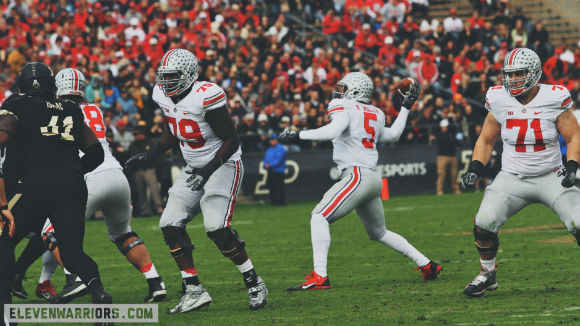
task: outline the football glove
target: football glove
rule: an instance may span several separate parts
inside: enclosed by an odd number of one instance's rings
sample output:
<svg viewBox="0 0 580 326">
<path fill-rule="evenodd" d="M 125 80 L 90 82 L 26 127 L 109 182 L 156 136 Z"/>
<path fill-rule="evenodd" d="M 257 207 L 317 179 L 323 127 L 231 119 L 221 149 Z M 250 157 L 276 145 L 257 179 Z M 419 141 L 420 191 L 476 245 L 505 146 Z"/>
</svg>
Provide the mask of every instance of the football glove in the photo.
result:
<svg viewBox="0 0 580 326">
<path fill-rule="evenodd" d="M 420 86 L 416 83 L 412 83 L 410 87 L 409 91 L 407 95 L 405 95 L 400 92 L 398 93 L 400 94 L 402 98 L 401 103 L 402 106 L 410 110 L 415 101 L 417 100 L 420 92 Z"/>
<path fill-rule="evenodd" d="M 151 159 L 152 156 L 149 150 L 135 155 L 129 158 L 126 162 L 124 166 L 124 170 L 127 171 L 131 171 L 138 167 L 140 165 L 146 162 Z"/>
<path fill-rule="evenodd" d="M 462 189 L 469 189 L 474 187 L 479 176 L 483 174 L 485 168 L 483 164 L 479 161 L 477 160 L 473 160 L 475 161 L 472 161 L 467 172 L 463 175 L 461 185 Z"/>
<path fill-rule="evenodd" d="M 565 163 L 563 168 L 561 168 L 558 172 L 558 177 L 563 176 L 561 183 L 563 187 L 569 188 L 573 186 L 574 186 L 576 177 L 576 172 L 578 168 L 578 164 L 576 161 L 570 160 Z"/>
<path fill-rule="evenodd" d="M 202 189 L 208 180 L 211 175 L 222 165 L 221 161 L 217 156 L 207 164 L 203 167 L 199 168 L 192 168 L 191 170 L 187 170 L 184 172 L 191 175 L 186 179 L 186 183 L 187 187 L 194 191 L 198 191 Z"/>
<path fill-rule="evenodd" d="M 299 134 L 297 131 L 287 130 L 286 130 L 281 133 L 280 134 L 278 138 L 280 142 L 285 144 L 288 143 L 295 141 L 299 139 Z"/>
</svg>

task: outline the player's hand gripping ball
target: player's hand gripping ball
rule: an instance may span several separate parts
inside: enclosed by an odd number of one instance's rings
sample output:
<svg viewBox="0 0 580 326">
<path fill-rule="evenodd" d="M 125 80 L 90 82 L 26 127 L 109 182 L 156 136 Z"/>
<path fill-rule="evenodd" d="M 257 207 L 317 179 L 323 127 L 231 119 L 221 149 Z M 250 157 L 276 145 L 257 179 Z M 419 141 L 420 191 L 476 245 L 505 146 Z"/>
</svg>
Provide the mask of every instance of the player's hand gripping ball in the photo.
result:
<svg viewBox="0 0 580 326">
<path fill-rule="evenodd" d="M 410 77 L 407 77 L 400 81 L 396 89 L 401 97 L 401 105 L 408 109 L 410 109 L 419 96 L 420 91 L 420 87 L 418 81 Z"/>
</svg>

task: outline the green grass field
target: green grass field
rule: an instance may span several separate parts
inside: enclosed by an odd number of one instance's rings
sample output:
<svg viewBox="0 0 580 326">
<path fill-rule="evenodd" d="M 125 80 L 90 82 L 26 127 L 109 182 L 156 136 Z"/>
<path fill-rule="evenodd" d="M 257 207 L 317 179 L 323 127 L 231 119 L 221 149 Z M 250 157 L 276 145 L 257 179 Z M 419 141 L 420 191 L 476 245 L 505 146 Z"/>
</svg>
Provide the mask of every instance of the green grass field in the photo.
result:
<svg viewBox="0 0 580 326">
<path fill-rule="evenodd" d="M 554 214 L 546 207 L 539 205 L 530 206 L 512 218 L 502 229 L 500 251 L 498 255 L 498 290 L 479 298 L 468 298 L 462 294 L 462 288 L 479 272 L 479 259 L 473 244 L 473 219 L 482 197 L 481 193 L 438 196 L 429 195 L 400 197 L 384 202 L 388 228 L 404 236 L 416 247 L 430 258 L 441 263 L 444 269 L 437 281 L 425 282 L 410 260 L 376 242 L 369 241 L 357 216 L 352 213 L 331 226 L 332 243 L 329 258 L 329 275 L 333 289 L 305 292 L 287 292 L 286 288 L 298 285 L 312 269 L 309 215 L 316 202 L 304 202 L 282 207 L 263 205 L 238 205 L 233 223 L 246 243 L 249 254 L 257 271 L 267 283 L 270 294 L 266 308 L 255 312 L 249 311 L 247 293 L 240 274 L 232 263 L 222 256 L 205 234 L 200 215 L 189 224 L 188 231 L 196 246 L 194 256 L 200 279 L 214 301 L 206 310 L 180 315 L 169 315 L 165 312 L 180 299 L 180 275 L 157 226 L 158 218 L 135 219 L 131 225 L 145 241 L 156 265 L 168 288 L 168 298 L 158 306 L 161 325 L 580 325 L 579 248 Z M 85 249 L 98 262 L 105 286 L 113 296 L 115 303 L 141 303 L 147 291 L 145 280 L 119 253 L 115 245 L 108 241 L 104 223 L 97 221 L 87 222 Z M 43 303 L 33 295 L 40 270 L 39 260 L 28 272 L 25 286 L 31 296 L 26 300 L 15 299 L 15 303 Z M 59 290 L 64 283 L 64 277 L 59 268 L 54 278 Z M 86 303 L 90 300 L 85 296 L 74 303 Z"/>
</svg>

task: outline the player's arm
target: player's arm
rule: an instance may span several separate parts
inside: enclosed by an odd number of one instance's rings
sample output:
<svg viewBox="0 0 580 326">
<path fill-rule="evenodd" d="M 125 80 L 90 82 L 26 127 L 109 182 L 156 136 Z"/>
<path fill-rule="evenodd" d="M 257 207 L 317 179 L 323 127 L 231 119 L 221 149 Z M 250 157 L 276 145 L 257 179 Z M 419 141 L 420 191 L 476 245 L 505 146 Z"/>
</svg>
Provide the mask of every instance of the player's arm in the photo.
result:
<svg viewBox="0 0 580 326">
<path fill-rule="evenodd" d="M 201 168 L 196 168 L 186 172 L 192 175 L 186 181 L 188 187 L 195 191 L 200 190 L 204 185 L 212 174 L 238 150 L 239 146 L 239 139 L 233 122 L 226 106 L 225 105 L 218 108 L 206 112 L 204 117 L 215 135 L 222 140 L 222 144 L 211 161 Z"/>
<path fill-rule="evenodd" d="M 350 121 L 346 112 L 336 112 L 332 114 L 332 121 L 328 124 L 322 127 L 312 130 L 300 131 L 297 135 L 299 139 L 307 140 L 324 141 L 331 140 L 337 138 L 349 125 Z"/>
<path fill-rule="evenodd" d="M 400 137 L 405 127 L 409 112 L 409 110 L 405 107 L 401 107 L 399 114 L 391 126 L 392 127 L 383 127 L 380 133 L 379 142 L 396 142 Z"/>
<path fill-rule="evenodd" d="M 125 164 L 125 170 L 130 170 L 143 163 L 153 158 L 160 156 L 168 150 L 172 148 L 177 144 L 179 140 L 171 132 L 167 121 L 165 121 L 164 126 L 160 140 L 152 145 L 150 149 L 146 152 L 140 153 L 129 158 Z"/>
<path fill-rule="evenodd" d="M 0 110 L 0 148 L 4 149 L 8 143 L 12 135 L 17 131 L 18 123 L 17 117 L 12 112 L 5 110 Z M 15 227 L 14 218 L 8 206 L 3 173 L 0 165 L 0 230 L 4 230 L 5 222 L 9 222 L 9 236 L 12 237 L 14 233 Z"/>
<path fill-rule="evenodd" d="M 484 174 L 485 170 L 485 166 L 489 161 L 491 157 L 495 143 L 498 139 L 501 132 L 501 126 L 491 112 L 489 112 L 483 125 L 481 133 L 475 145 L 472 157 L 472 161 L 467 172 L 462 179 L 462 187 L 465 188 L 473 187 L 478 177 Z"/>
<path fill-rule="evenodd" d="M 104 151 L 97 137 L 92 129 L 83 123 L 82 126 L 81 146 L 78 148 L 85 153 L 84 154 L 81 161 L 83 167 L 83 171 L 85 174 L 92 171 L 100 165 L 104 160 Z"/>
<path fill-rule="evenodd" d="M 562 136 L 566 143 L 568 148 L 567 155 L 568 160 L 565 164 L 565 170 L 559 175 L 564 175 L 564 179 L 562 181 L 562 185 L 566 187 L 570 187 L 574 185 L 576 172 L 580 161 L 580 129 L 577 120 L 571 111 L 566 111 L 558 116 L 556 123 L 557 129 Z"/>
</svg>

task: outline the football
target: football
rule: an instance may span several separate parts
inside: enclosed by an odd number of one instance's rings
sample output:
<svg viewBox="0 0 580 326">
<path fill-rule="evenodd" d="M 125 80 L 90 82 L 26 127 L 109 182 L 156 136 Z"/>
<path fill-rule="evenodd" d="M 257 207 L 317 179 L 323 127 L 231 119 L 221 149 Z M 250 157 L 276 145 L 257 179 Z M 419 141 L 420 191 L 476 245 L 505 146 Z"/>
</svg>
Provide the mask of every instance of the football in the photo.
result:
<svg viewBox="0 0 580 326">
<path fill-rule="evenodd" d="M 417 82 L 414 78 L 410 77 L 406 77 L 400 81 L 396 88 L 399 93 L 400 94 L 404 96 L 407 95 L 410 90 L 411 85 L 412 85 Z"/>
</svg>

